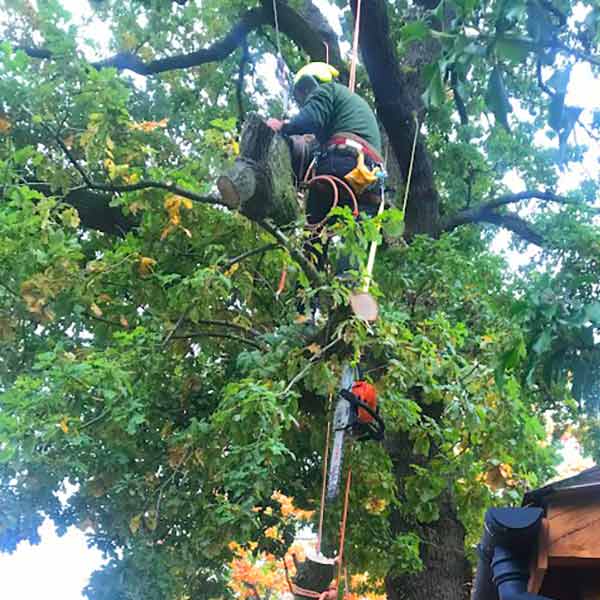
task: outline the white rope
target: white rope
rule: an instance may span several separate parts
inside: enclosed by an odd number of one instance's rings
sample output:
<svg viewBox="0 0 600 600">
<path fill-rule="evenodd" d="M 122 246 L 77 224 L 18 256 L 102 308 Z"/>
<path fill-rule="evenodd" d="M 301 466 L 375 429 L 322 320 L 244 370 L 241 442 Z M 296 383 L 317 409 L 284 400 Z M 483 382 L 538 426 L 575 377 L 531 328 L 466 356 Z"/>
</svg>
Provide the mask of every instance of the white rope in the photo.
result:
<svg viewBox="0 0 600 600">
<path fill-rule="evenodd" d="M 277 7 L 277 0 L 273 0 L 274 25 L 275 26 L 276 40 L 277 49 L 279 58 L 282 58 L 281 48 L 280 41 L 280 36 L 278 16 Z"/>
</svg>

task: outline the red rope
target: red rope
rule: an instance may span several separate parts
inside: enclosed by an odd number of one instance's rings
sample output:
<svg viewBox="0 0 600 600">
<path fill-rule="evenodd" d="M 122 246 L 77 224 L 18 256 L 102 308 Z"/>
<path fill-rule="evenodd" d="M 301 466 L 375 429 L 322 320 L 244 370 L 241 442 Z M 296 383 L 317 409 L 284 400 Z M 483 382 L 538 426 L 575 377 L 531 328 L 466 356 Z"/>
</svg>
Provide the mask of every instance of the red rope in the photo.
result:
<svg viewBox="0 0 600 600">
<path fill-rule="evenodd" d="M 342 520 L 340 530 L 340 535 L 338 557 L 338 576 L 337 581 L 339 586 L 342 579 L 343 561 L 345 537 L 349 504 L 349 497 L 352 475 L 351 465 L 348 470 L 348 474 L 346 483 L 344 503 Z"/>
<path fill-rule="evenodd" d="M 320 553 L 322 537 L 324 516 L 324 510 L 326 498 L 326 482 L 328 462 L 328 458 L 330 437 L 331 424 L 329 420 L 327 426 L 325 449 L 324 452 L 324 459 L 322 481 L 321 501 L 316 550 L 319 555 Z M 330 400 L 331 402 L 331 395 Z"/>
<path fill-rule="evenodd" d="M 358 57 L 358 48 L 359 34 L 361 10 L 361 0 L 357 0 L 357 8 L 355 26 L 353 37 L 352 59 L 349 80 L 349 88 L 351 92 L 354 92 L 356 80 L 356 68 Z"/>
</svg>

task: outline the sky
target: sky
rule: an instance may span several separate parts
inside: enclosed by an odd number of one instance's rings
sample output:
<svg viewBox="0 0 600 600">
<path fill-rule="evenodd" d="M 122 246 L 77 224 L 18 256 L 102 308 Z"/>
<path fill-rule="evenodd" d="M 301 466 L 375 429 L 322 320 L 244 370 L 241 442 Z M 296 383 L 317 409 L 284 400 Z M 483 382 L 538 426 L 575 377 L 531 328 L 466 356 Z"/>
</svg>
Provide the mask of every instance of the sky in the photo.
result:
<svg viewBox="0 0 600 600">
<path fill-rule="evenodd" d="M 0 553 L 0 580 L 2 587 L 2 600 L 83 600 L 82 590 L 86 585 L 91 573 L 102 565 L 103 560 L 100 552 L 87 546 L 85 533 L 72 526 L 64 536 L 59 537 L 52 522 L 47 518 L 40 528 L 41 543 L 35 547 L 23 541 L 12 555 Z M 573 70 L 566 102 L 584 106 L 588 120 L 594 109 L 600 109 L 600 80 L 593 77 L 589 65 L 577 64 Z M 600 157 L 600 146 L 590 143 L 590 148 L 581 167 L 571 169 L 562 176 L 559 193 L 576 187 L 586 170 L 592 172 L 597 170 Z M 534 247 L 523 253 L 509 251 L 510 233 L 500 230 L 493 243 L 492 250 L 507 255 L 512 270 L 527 264 L 536 251 Z M 82 28 L 81 37 L 90 37 L 98 42 L 99 55 L 89 55 L 90 59 L 99 58 L 107 55 L 107 43 L 110 33 L 108 25 L 96 19 L 91 21 Z M 563 476 L 571 475 L 591 465 L 590 461 L 581 458 L 575 439 L 566 439 L 564 452 L 565 462 Z M 89 6 L 86 0 L 62 0 L 63 5 L 73 16 L 75 22 L 81 22 L 89 16 Z M 342 10 L 332 6 L 325 0 L 314 0 L 315 4 L 326 14 L 336 31 L 340 33 L 339 18 Z M 524 189 L 523 182 L 514 174 L 504 182 L 515 192 Z M 275 71 L 266 63 L 265 74 Z M 349 45 L 342 50 L 348 53 Z M 577 14 L 578 21 L 584 14 Z M 139 85 L 143 85 L 142 77 Z M 541 138 L 535 142 L 542 142 Z"/>
</svg>

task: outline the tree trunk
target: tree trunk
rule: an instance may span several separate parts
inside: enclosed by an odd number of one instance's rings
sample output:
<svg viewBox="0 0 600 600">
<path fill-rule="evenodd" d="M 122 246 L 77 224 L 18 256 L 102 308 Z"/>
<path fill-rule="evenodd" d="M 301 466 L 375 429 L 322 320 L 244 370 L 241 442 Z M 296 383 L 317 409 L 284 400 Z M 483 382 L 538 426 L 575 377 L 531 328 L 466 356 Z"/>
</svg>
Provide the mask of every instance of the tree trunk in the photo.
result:
<svg viewBox="0 0 600 600">
<path fill-rule="evenodd" d="M 251 220 L 259 221 L 269 218 L 278 225 L 286 225 L 296 220 L 299 216 L 300 208 L 295 188 L 289 147 L 283 138 L 275 134 L 258 115 L 252 114 L 248 118 L 241 133 L 240 154 L 232 168 L 218 179 L 217 186 L 223 200 L 231 209 L 237 209 Z"/>
<path fill-rule="evenodd" d="M 420 96 L 422 89 L 419 66 L 411 65 L 409 56 L 401 69 L 390 33 L 390 26 L 385 0 L 372 0 L 367 3 L 368 11 L 363 2 L 360 32 L 361 55 L 372 85 L 378 114 L 389 138 L 406 184 L 411 163 L 413 142 L 417 131 L 416 125 L 422 121 L 424 107 Z M 438 228 L 439 210 L 439 197 L 434 181 L 431 160 L 422 135 L 418 135 L 415 152 L 405 221 L 407 237 L 420 233 L 434 235 Z M 356 15 L 356 0 L 350 0 L 350 6 Z M 428 59 L 425 55 L 418 58 L 421 64 Z"/>
<path fill-rule="evenodd" d="M 391 532 L 396 535 L 409 531 L 416 532 L 420 539 L 420 556 L 424 567 L 418 574 L 391 576 L 386 577 L 386 589 L 388 600 L 467 600 L 469 596 L 469 584 L 472 579 L 472 573 L 464 551 L 465 532 L 454 509 L 449 491 L 443 493 L 439 501 L 439 519 L 432 523 L 415 525 L 414 521 L 409 522 L 398 512 L 391 513 Z M 394 465 L 394 472 L 401 497 L 405 478 L 412 473 L 410 464 L 419 464 L 425 467 L 428 461 L 421 456 L 415 456 L 412 449 L 413 443 L 405 432 L 386 436 L 386 446 Z M 433 418 L 440 418 L 439 414 L 428 414 Z"/>
<path fill-rule="evenodd" d="M 464 530 L 452 508 L 450 501 L 445 498 L 440 509 L 440 517 L 437 522 L 420 528 L 419 533 L 421 540 L 421 558 L 423 562 L 423 570 L 415 575 L 391 576 L 386 577 L 386 590 L 388 600 L 467 600 L 469 596 L 469 583 L 471 579 L 471 572 L 464 551 Z"/>
</svg>

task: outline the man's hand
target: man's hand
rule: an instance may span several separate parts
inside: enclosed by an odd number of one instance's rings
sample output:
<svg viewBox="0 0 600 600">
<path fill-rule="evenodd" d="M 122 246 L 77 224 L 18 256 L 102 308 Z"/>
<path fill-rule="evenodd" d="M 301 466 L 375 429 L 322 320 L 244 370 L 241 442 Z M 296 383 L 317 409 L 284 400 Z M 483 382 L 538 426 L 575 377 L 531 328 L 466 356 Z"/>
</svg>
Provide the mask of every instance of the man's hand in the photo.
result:
<svg viewBox="0 0 600 600">
<path fill-rule="evenodd" d="M 267 126 L 271 128 L 272 130 L 276 132 L 280 131 L 284 124 L 284 122 L 280 120 L 273 118 L 269 118 L 266 122 Z"/>
</svg>

